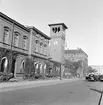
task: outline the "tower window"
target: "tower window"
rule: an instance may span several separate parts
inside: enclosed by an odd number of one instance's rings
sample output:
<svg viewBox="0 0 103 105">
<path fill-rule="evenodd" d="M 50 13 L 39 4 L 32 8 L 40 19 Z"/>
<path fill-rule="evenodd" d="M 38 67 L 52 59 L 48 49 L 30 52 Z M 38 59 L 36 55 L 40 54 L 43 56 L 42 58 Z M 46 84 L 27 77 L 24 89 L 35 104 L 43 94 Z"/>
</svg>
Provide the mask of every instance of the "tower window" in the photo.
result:
<svg viewBox="0 0 103 105">
<path fill-rule="evenodd" d="M 58 32 L 60 32 L 60 27 L 58 27 Z"/>
<path fill-rule="evenodd" d="M 55 33 L 59 33 L 60 31 L 60 27 L 54 27 L 56 28 L 52 28 L 52 31 Z"/>
<path fill-rule="evenodd" d="M 55 28 L 55 33 L 57 33 L 57 28 Z"/>
<path fill-rule="evenodd" d="M 52 29 L 53 33 L 55 29 L 53 27 Z"/>
</svg>

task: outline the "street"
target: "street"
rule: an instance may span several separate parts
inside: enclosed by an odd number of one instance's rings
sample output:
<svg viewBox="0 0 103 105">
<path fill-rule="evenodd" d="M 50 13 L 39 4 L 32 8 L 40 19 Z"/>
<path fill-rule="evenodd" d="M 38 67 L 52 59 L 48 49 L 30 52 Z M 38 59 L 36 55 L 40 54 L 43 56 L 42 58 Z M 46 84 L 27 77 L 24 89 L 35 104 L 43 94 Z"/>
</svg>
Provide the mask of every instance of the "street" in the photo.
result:
<svg viewBox="0 0 103 105">
<path fill-rule="evenodd" d="M 25 89 L 16 90 L 5 92 L 0 92 L 0 105 L 98 105 L 100 97 L 101 94 L 98 92 L 96 91 L 102 91 L 103 83 L 101 82 L 88 82 L 84 80 L 78 80 L 80 81 L 76 81 L 65 83 L 50 85 L 46 86 L 36 87 Z"/>
</svg>

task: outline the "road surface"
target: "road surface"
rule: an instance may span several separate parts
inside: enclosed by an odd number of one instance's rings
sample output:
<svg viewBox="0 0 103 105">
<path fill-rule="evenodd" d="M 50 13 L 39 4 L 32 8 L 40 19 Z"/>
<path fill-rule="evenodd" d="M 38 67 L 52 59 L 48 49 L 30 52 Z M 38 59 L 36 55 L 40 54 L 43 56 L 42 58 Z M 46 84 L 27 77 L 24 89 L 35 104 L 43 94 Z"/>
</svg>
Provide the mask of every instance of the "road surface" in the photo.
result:
<svg viewBox="0 0 103 105">
<path fill-rule="evenodd" d="M 102 91 L 103 85 L 103 83 L 101 82 L 87 82 L 83 80 L 78 80 L 80 81 L 75 81 L 71 82 L 58 84 L 45 86 L 29 88 L 27 89 L 23 89 L 10 91 L 0 92 L 0 105 L 98 105 L 100 97 L 101 94 L 97 91 L 99 90 Z"/>
</svg>

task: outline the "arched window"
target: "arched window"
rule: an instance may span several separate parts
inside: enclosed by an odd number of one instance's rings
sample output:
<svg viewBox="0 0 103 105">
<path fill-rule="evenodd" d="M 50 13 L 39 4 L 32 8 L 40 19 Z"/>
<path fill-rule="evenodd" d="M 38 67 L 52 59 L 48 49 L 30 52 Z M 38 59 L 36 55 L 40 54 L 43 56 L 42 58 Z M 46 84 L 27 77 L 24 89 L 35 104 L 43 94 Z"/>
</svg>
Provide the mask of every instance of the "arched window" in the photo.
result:
<svg viewBox="0 0 103 105">
<path fill-rule="evenodd" d="M 43 67 L 41 63 L 40 64 L 40 73 L 42 73 L 42 68 L 43 70 L 42 66 Z"/>
<path fill-rule="evenodd" d="M 57 28 L 55 28 L 55 33 L 57 33 Z"/>
<path fill-rule="evenodd" d="M 7 64 L 8 66 L 8 61 L 7 57 L 3 57 L 1 63 L 1 72 L 6 72 Z"/>
<path fill-rule="evenodd" d="M 53 27 L 52 29 L 53 33 L 55 30 Z"/>
<path fill-rule="evenodd" d="M 46 74 L 46 68 L 47 68 L 45 63 L 43 68 L 44 70 L 44 74 Z"/>
<path fill-rule="evenodd" d="M 38 52 L 39 50 L 39 41 L 37 40 L 35 40 L 35 52 Z"/>
<path fill-rule="evenodd" d="M 47 44 L 44 44 L 44 55 L 48 54 L 47 53 Z"/>
<path fill-rule="evenodd" d="M 60 27 L 58 27 L 58 32 L 60 32 Z"/>
<path fill-rule="evenodd" d="M 3 42 L 7 44 L 9 43 L 10 30 L 10 28 L 6 27 L 4 27 L 4 33 Z"/>
<path fill-rule="evenodd" d="M 37 70 L 39 68 L 39 64 L 40 63 L 36 62 L 35 61 L 34 66 Z"/>
<path fill-rule="evenodd" d="M 23 49 L 25 49 L 26 51 L 27 47 L 27 40 L 28 40 L 27 36 L 23 36 Z"/>
<path fill-rule="evenodd" d="M 24 59 L 21 63 L 21 66 L 20 73 L 23 73 L 24 71 L 25 65 L 25 61 Z"/>
<path fill-rule="evenodd" d="M 43 43 L 41 41 L 40 46 L 40 52 L 42 55 L 43 51 Z"/>
<path fill-rule="evenodd" d="M 39 63 L 37 62 L 34 63 L 35 70 L 35 74 L 38 74 Z"/>
<path fill-rule="evenodd" d="M 20 34 L 21 33 L 16 32 L 14 32 L 14 46 L 18 47 L 19 40 Z"/>
</svg>

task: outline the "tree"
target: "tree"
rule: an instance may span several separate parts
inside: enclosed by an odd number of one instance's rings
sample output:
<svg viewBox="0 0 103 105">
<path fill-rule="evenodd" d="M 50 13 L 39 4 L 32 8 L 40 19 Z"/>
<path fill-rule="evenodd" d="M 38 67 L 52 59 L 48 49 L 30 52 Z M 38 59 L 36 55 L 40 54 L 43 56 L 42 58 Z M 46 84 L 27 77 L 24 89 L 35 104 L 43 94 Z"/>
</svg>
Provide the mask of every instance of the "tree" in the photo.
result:
<svg viewBox="0 0 103 105">
<path fill-rule="evenodd" d="M 29 77 L 33 74 L 35 74 L 34 62 L 33 61 L 31 58 L 27 57 L 25 60 L 24 72 L 24 76 L 27 78 L 31 78 Z"/>
<path fill-rule="evenodd" d="M 80 61 L 76 62 L 72 62 L 68 60 L 65 60 L 65 64 L 66 72 L 69 72 L 74 76 L 77 74 L 77 70 L 80 66 L 81 68 L 81 62 Z M 68 68 L 68 71 L 67 70 Z"/>
<path fill-rule="evenodd" d="M 88 66 L 88 73 L 93 73 L 97 71 L 90 66 Z"/>
</svg>

